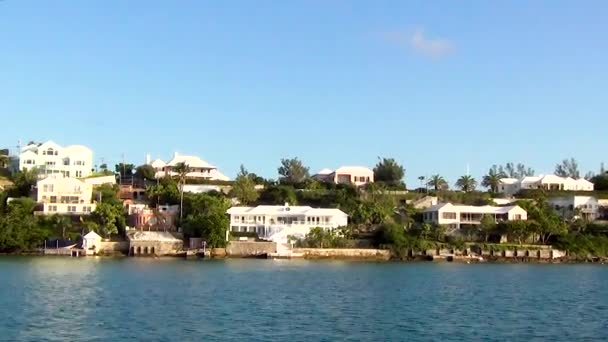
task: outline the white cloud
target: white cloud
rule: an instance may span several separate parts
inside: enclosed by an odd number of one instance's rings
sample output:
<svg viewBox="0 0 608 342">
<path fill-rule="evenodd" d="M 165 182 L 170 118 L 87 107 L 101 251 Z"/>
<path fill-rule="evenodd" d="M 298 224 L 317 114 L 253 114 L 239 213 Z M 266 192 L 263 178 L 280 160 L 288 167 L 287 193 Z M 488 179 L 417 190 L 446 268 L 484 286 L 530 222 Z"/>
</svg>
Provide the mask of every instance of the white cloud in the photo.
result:
<svg viewBox="0 0 608 342">
<path fill-rule="evenodd" d="M 385 33 L 384 37 L 387 41 L 400 46 L 406 46 L 416 53 L 427 56 L 436 58 L 448 55 L 454 50 L 454 45 L 449 40 L 436 38 L 431 38 L 427 37 L 422 29 L 416 29 L 411 32 L 401 31 L 394 31 Z"/>
</svg>

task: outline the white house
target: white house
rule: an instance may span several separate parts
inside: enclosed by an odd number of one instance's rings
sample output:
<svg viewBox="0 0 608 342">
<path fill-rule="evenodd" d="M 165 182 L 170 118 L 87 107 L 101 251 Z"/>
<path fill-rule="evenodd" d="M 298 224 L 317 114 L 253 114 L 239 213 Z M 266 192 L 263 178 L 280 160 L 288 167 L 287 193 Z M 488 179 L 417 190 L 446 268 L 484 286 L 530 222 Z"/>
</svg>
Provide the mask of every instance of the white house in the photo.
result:
<svg viewBox="0 0 608 342">
<path fill-rule="evenodd" d="M 227 212 L 230 216 L 230 231 L 235 232 L 256 232 L 261 239 L 272 241 L 283 244 L 287 243 L 288 236 L 293 236 L 301 238 L 308 234 L 311 228 L 318 227 L 329 229 L 333 229 L 348 225 L 348 215 L 339 209 L 319 208 L 314 208 L 307 206 L 290 206 L 286 204 L 283 206 L 273 206 L 263 205 L 255 207 L 232 207 Z"/>
<path fill-rule="evenodd" d="M 215 180 L 228 181 L 230 179 L 219 171 L 216 167 L 198 157 L 194 156 L 181 155 L 176 152 L 172 160 L 165 162 L 159 159 L 152 161 L 149 155 L 146 158 L 146 163 L 152 166 L 156 170 L 155 177 L 158 178 L 162 178 L 166 176 L 177 176 L 178 174 L 172 170 L 177 164 L 184 163 L 189 167 L 190 171 L 187 175 L 188 178 L 192 178 L 210 180 Z"/>
<path fill-rule="evenodd" d="M 552 191 L 594 191 L 594 184 L 583 178 L 578 179 L 574 179 L 570 177 L 561 177 L 550 174 L 551 175 L 528 176 L 520 179 L 510 178 L 504 178 L 500 180 L 499 192 L 503 193 L 508 196 L 511 196 L 522 190 L 541 189 Z"/>
<path fill-rule="evenodd" d="M 88 232 L 83 238 L 83 241 L 82 246 L 85 251 L 85 255 L 92 255 L 96 254 L 99 250 L 101 245 L 102 237 L 93 231 Z"/>
<path fill-rule="evenodd" d="M 490 206 L 480 206 L 454 205 L 450 203 L 442 203 L 428 208 L 423 211 L 423 218 L 424 222 L 445 225 L 451 230 L 460 229 L 462 225 L 479 225 L 482 219 L 485 215 L 489 215 L 493 217 L 496 222 L 522 220 L 527 220 L 527 212 L 519 206 L 504 206 L 500 207 Z"/>
<path fill-rule="evenodd" d="M 564 218 L 568 219 L 577 218 L 581 218 L 590 221 L 596 220 L 599 216 L 600 207 L 597 198 L 590 196 L 566 196 L 562 197 L 557 197 L 548 199 L 549 204 Z"/>
<path fill-rule="evenodd" d="M 85 183 L 84 181 L 74 178 L 64 177 L 60 175 L 51 175 L 37 182 L 37 202 L 43 206 L 42 214 L 60 214 L 83 215 L 87 215 L 95 210 L 96 204 L 91 202 L 93 185 Z"/>
<path fill-rule="evenodd" d="M 22 148 L 18 160 L 18 166 L 19 170 L 27 170 L 37 168 L 40 170 L 39 176 L 42 178 L 48 175 L 55 174 L 59 174 L 66 177 L 72 177 L 79 178 L 86 177 L 91 173 L 93 166 L 93 152 L 87 147 L 80 145 L 72 145 L 65 147 L 60 146 L 52 141 L 48 141 L 41 144 L 30 144 Z"/>
<path fill-rule="evenodd" d="M 374 171 L 368 168 L 360 166 L 344 166 L 333 171 L 329 169 L 323 169 L 313 176 L 316 180 L 327 182 L 331 182 L 337 184 L 351 184 L 359 186 L 374 182 Z"/>
</svg>

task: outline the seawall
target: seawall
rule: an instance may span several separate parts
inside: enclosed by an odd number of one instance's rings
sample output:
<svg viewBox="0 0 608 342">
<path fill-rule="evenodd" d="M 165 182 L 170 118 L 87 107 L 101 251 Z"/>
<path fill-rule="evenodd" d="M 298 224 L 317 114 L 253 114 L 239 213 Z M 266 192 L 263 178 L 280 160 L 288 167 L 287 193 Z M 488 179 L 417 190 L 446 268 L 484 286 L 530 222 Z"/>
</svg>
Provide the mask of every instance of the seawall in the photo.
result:
<svg viewBox="0 0 608 342">
<path fill-rule="evenodd" d="M 391 258 L 391 254 L 390 250 L 376 249 L 345 249 L 323 248 L 295 248 L 293 251 L 294 254 L 301 254 L 304 258 L 311 259 L 342 259 L 365 260 L 388 260 Z"/>
</svg>

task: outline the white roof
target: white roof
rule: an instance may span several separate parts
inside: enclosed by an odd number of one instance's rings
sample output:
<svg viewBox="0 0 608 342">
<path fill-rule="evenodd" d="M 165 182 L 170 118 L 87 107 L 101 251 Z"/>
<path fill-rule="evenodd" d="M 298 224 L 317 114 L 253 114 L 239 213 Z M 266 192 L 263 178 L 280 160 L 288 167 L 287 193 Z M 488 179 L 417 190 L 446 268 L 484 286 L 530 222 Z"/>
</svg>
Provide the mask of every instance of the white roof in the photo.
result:
<svg viewBox="0 0 608 342">
<path fill-rule="evenodd" d="M 150 165 L 154 168 L 162 168 L 166 166 L 166 163 L 163 161 L 159 159 L 155 159 Z"/>
<path fill-rule="evenodd" d="M 340 173 L 343 174 L 350 174 L 354 173 L 361 174 L 367 173 L 368 174 L 373 174 L 373 170 L 370 169 L 366 167 L 360 166 L 342 166 L 335 171 L 336 174 Z"/>
<path fill-rule="evenodd" d="M 216 167 L 210 164 L 198 157 L 195 156 L 177 155 L 166 164 L 169 166 L 174 166 L 180 163 L 184 163 L 190 167 L 197 168 L 204 168 L 215 169 Z"/>
<path fill-rule="evenodd" d="M 256 207 L 232 207 L 226 211 L 229 214 L 233 214 L 238 215 L 242 214 L 251 215 L 291 215 L 295 216 L 304 215 L 311 216 L 315 215 L 324 216 L 347 216 L 347 214 L 340 210 L 335 208 L 313 208 L 309 206 L 283 206 L 261 205 Z"/>
<path fill-rule="evenodd" d="M 321 170 L 316 173 L 318 175 L 328 175 L 334 172 L 333 171 L 333 170 L 326 168 L 325 168 Z"/>
<path fill-rule="evenodd" d="M 543 176 L 528 176 L 523 178 L 522 178 L 521 182 L 522 184 L 527 183 L 535 183 L 539 181 L 542 177 Z"/>
<path fill-rule="evenodd" d="M 541 183 L 562 183 L 568 179 L 551 174 L 548 175 L 542 176 L 541 180 L 540 178 Z"/>
<path fill-rule="evenodd" d="M 579 178 L 581 179 L 574 180 L 579 184 L 590 185 L 594 185 L 593 183 L 583 178 Z"/>
<path fill-rule="evenodd" d="M 519 182 L 520 181 L 516 178 L 502 178 L 501 180 L 500 178 L 500 183 L 505 184 L 515 184 Z"/>
<path fill-rule="evenodd" d="M 83 238 L 86 239 L 99 239 L 103 238 L 94 231 L 90 231 L 90 232 L 86 234 Z"/>
<path fill-rule="evenodd" d="M 487 206 L 480 206 L 458 205 L 454 205 L 450 203 L 442 203 L 428 208 L 423 211 L 426 212 L 433 212 L 441 210 L 455 210 L 459 212 L 473 213 L 484 214 L 505 214 L 509 212 L 514 209 L 518 209 L 523 210 L 522 208 L 516 205 L 514 206 L 504 206 L 498 207 L 486 205 Z"/>
</svg>

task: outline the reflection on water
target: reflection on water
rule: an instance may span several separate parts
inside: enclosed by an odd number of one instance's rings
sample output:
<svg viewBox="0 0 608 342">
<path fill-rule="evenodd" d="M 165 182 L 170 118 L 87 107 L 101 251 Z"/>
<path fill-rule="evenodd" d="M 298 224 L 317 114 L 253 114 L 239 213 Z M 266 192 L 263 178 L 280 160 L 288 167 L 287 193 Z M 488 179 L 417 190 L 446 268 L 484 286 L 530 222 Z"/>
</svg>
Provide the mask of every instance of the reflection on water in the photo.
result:
<svg viewBox="0 0 608 342">
<path fill-rule="evenodd" d="M 531 339 L 576 340 L 587 339 L 605 340 L 608 336 L 608 267 L 595 265 L 481 265 L 417 263 L 312 262 L 301 260 L 254 260 L 188 261 L 173 259 L 37 258 L 0 258 L 0 321 L 3 327 L 0 340 L 51 341 L 164 340 L 287 340 L 291 341 L 344 340 L 526 340 Z"/>
</svg>

